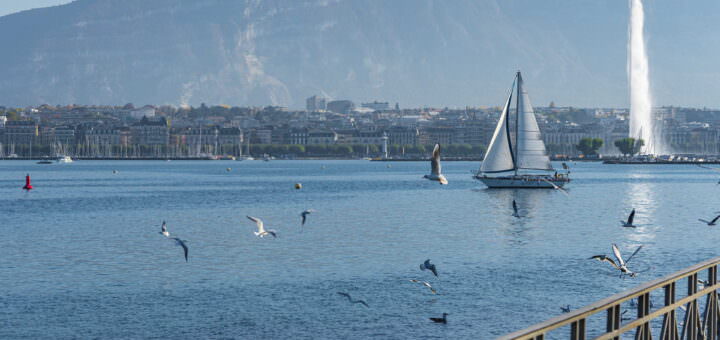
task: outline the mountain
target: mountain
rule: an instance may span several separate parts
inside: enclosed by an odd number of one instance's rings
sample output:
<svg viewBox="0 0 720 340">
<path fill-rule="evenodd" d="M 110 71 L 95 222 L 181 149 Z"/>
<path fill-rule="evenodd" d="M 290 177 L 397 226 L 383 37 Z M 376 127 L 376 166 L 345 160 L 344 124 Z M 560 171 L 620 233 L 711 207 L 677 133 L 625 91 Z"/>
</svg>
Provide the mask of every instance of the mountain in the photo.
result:
<svg viewBox="0 0 720 340">
<path fill-rule="evenodd" d="M 595 1 L 543 1 L 541 6 L 532 1 L 422 0 L 78 0 L 66 5 L 32 10 L 0 17 L 0 105 L 70 104 L 180 104 L 279 105 L 303 108 L 305 98 L 318 93 L 337 99 L 398 101 L 403 106 L 431 106 L 500 105 L 511 85 L 515 70 L 522 69 L 531 98 L 543 105 L 551 101 L 580 105 L 608 105 L 626 102 L 625 64 L 626 4 Z M 617 11 L 624 14 L 599 19 L 595 14 Z M 578 32 L 575 27 L 584 27 L 585 32 Z"/>
</svg>

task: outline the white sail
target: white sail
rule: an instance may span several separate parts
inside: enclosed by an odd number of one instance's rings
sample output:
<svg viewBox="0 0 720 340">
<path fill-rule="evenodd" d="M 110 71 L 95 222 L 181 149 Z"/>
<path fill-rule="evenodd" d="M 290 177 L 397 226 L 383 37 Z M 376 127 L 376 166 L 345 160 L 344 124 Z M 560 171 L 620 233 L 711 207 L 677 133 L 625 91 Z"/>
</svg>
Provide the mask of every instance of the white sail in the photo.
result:
<svg viewBox="0 0 720 340">
<path fill-rule="evenodd" d="M 484 159 L 480 168 L 480 173 L 494 173 L 507 171 L 511 171 L 515 169 L 509 134 L 508 114 L 510 105 L 512 98 L 512 91 L 511 91 L 502 112 Z"/>
<path fill-rule="evenodd" d="M 527 93 L 524 89 L 521 75 L 518 73 L 518 100 L 517 104 L 518 112 L 516 144 L 516 164 L 518 169 L 547 170 L 552 171 L 553 169 L 546 151 L 545 145 L 541 138 L 541 134 Z"/>
</svg>

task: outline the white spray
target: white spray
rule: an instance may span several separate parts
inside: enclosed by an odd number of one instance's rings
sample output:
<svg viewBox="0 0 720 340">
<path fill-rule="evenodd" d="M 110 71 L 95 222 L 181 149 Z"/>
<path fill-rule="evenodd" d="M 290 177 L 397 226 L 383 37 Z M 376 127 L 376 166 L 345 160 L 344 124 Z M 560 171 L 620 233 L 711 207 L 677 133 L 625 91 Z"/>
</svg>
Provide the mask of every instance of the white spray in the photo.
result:
<svg viewBox="0 0 720 340">
<path fill-rule="evenodd" d="M 628 73 L 630 85 L 630 115 L 629 136 L 637 139 L 643 139 L 646 144 L 642 151 L 646 154 L 656 154 L 661 151 L 658 146 L 652 115 L 652 104 L 649 85 L 649 72 L 648 61 L 644 37 L 644 12 L 642 0 L 629 0 L 631 13 L 630 18 L 629 33 L 630 37 L 628 45 Z"/>
</svg>

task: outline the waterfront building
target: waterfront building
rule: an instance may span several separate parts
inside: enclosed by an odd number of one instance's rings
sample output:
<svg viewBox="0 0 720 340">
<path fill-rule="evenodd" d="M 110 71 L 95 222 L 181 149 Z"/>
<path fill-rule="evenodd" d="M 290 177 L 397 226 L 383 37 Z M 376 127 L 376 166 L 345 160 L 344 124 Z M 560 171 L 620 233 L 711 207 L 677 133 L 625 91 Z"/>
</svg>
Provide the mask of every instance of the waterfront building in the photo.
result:
<svg viewBox="0 0 720 340">
<path fill-rule="evenodd" d="M 288 135 L 288 144 L 293 144 L 304 145 L 308 144 L 309 130 L 306 128 L 300 128 L 296 129 L 293 129 L 289 130 Z"/>
<path fill-rule="evenodd" d="M 338 139 L 338 134 L 333 131 L 312 131 L 308 133 L 307 141 L 309 145 L 318 144 L 322 144 L 326 145 L 331 144 L 335 144 Z"/>
<path fill-rule="evenodd" d="M 418 129 L 414 127 L 397 126 L 393 126 L 387 129 L 388 143 L 391 145 L 414 145 L 418 144 L 418 139 L 419 133 Z"/>
<path fill-rule="evenodd" d="M 313 96 L 306 99 L 306 110 L 310 112 L 318 111 L 322 110 L 326 110 L 326 98 L 316 95 Z"/>
<path fill-rule="evenodd" d="M 21 121 L 8 121 L 3 129 L 2 140 L 3 144 L 10 145 L 28 145 L 36 143 L 39 133 L 38 125 L 35 121 L 23 120 Z"/>
<path fill-rule="evenodd" d="M 327 103 L 327 110 L 333 112 L 343 114 L 348 114 L 355 108 L 355 104 L 352 101 L 348 100 L 334 100 L 336 101 L 331 101 Z"/>
<path fill-rule="evenodd" d="M 370 109 L 374 111 L 379 111 L 388 110 L 390 107 L 388 102 L 382 102 L 374 101 L 370 103 L 363 103 L 362 102 L 361 107 Z"/>
<path fill-rule="evenodd" d="M 140 122 L 132 124 L 130 128 L 131 134 L 131 139 L 133 144 L 144 145 L 167 145 L 169 142 L 169 125 L 167 120 L 163 117 L 156 119 L 150 119 L 146 117 L 143 117 Z"/>
</svg>

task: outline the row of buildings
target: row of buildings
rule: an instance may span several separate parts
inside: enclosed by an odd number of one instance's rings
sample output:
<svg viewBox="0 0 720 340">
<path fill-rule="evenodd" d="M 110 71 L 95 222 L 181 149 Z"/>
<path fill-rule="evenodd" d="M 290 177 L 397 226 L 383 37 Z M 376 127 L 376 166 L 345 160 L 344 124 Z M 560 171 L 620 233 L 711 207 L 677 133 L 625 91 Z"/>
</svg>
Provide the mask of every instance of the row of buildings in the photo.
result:
<svg viewBox="0 0 720 340">
<path fill-rule="evenodd" d="M 322 97 L 308 97 L 308 110 L 294 111 L 279 107 L 243 108 L 222 106 L 190 108 L 157 107 L 149 106 L 135 108 L 129 104 L 123 107 L 95 107 L 81 106 L 55 107 L 45 106 L 12 110 L 0 107 L 0 156 L 16 153 L 28 153 L 21 146 L 28 145 L 49 147 L 54 150 L 59 147 L 69 154 L 78 150 L 111 150 L 115 147 L 149 147 L 158 152 L 172 152 L 190 156 L 208 153 L 215 154 L 241 154 L 248 144 L 321 145 L 341 144 L 382 145 L 386 139 L 389 145 L 431 145 L 437 143 L 448 145 L 458 144 L 474 146 L 489 145 L 501 110 L 496 107 L 450 109 L 418 108 L 400 110 L 397 104 L 393 108 L 386 102 L 363 103 L 363 110 L 352 109 L 347 113 L 335 112 Z M 545 143 L 550 154 L 578 156 L 577 145 L 582 138 L 600 138 L 605 142 L 599 153 L 608 155 L 619 154 L 612 142 L 628 136 L 628 113 L 626 109 L 593 109 L 559 108 L 552 106 L 536 108 L 536 114 Z M 653 113 L 657 120 L 658 134 L 675 153 L 720 154 L 720 112 L 705 109 L 659 108 Z"/>
</svg>

